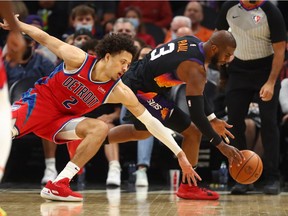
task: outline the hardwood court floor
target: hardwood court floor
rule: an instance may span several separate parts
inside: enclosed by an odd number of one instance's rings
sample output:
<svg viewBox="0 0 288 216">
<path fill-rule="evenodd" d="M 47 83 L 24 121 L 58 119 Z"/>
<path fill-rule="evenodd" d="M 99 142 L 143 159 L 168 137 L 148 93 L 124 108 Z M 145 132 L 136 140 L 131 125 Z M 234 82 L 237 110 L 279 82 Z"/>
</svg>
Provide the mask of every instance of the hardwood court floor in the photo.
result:
<svg viewBox="0 0 288 216">
<path fill-rule="evenodd" d="M 42 199 L 39 194 L 40 188 L 24 185 L 21 187 L 0 188 L 0 207 L 5 210 L 8 216 L 77 216 L 79 215 L 92 216 L 96 215 L 105 216 L 175 216 L 225 215 L 230 216 L 247 215 L 258 216 L 280 216 L 288 215 L 288 193 L 283 191 L 280 195 L 272 196 L 264 195 L 260 192 L 256 192 L 249 195 L 230 195 L 228 191 L 224 191 L 220 192 L 221 196 L 218 201 L 196 201 L 179 199 L 172 190 L 159 186 L 154 188 L 150 187 L 148 192 L 146 187 L 139 188 L 131 187 L 112 189 L 108 189 L 101 187 L 91 190 L 88 189 L 81 192 L 84 197 L 84 202 L 48 202 Z"/>
</svg>

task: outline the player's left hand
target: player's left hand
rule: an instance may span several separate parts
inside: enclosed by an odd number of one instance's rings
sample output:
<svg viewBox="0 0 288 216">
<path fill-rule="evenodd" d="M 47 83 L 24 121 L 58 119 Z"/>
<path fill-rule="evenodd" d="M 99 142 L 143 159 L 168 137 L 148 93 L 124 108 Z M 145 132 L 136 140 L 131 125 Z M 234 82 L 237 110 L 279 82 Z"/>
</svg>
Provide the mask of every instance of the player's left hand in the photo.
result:
<svg viewBox="0 0 288 216">
<path fill-rule="evenodd" d="M 197 180 L 202 180 L 201 178 L 193 168 L 191 164 L 189 162 L 184 152 L 182 150 L 177 156 L 179 164 L 182 170 L 182 181 L 184 182 L 186 178 L 189 185 L 190 186 L 192 185 L 191 180 L 196 187 L 197 185 Z"/>
<path fill-rule="evenodd" d="M 233 139 L 235 138 L 234 136 L 228 129 L 233 127 L 233 125 L 228 124 L 226 121 L 216 118 L 209 122 L 215 131 L 218 135 L 224 138 L 225 142 L 229 144 L 230 142 L 229 137 Z"/>
</svg>

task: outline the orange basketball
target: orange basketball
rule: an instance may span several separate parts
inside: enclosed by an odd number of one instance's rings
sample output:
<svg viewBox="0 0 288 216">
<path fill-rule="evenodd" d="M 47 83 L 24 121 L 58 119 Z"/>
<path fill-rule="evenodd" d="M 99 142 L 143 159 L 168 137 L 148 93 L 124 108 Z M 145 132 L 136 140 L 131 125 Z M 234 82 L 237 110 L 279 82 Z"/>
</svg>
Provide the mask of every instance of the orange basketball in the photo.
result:
<svg viewBox="0 0 288 216">
<path fill-rule="evenodd" d="M 251 184 L 258 180 L 261 175 L 263 170 L 263 166 L 261 158 L 254 152 L 249 150 L 244 150 L 240 151 L 242 152 L 246 160 L 242 162 L 242 164 L 238 167 L 236 163 L 234 161 L 231 168 L 229 165 L 229 171 L 232 178 L 239 183 L 244 184 Z"/>
</svg>

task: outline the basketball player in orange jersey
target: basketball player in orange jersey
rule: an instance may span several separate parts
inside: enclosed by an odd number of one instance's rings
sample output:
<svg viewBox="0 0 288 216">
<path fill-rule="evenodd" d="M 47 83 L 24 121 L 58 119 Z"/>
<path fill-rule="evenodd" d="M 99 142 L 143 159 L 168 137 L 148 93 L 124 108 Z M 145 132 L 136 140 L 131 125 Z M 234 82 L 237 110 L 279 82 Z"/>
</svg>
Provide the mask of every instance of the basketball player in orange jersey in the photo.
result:
<svg viewBox="0 0 288 216">
<path fill-rule="evenodd" d="M 67 201 L 82 201 L 83 199 L 81 194 L 74 192 L 69 187 L 70 181 L 73 177 L 98 151 L 108 133 L 108 128 L 107 124 L 100 120 L 96 119 L 81 117 L 85 114 L 93 110 L 104 103 L 121 103 L 143 123 L 153 135 L 164 143 L 177 157 L 183 173 L 183 178 L 187 179 L 190 184 L 197 184 L 196 179 L 201 180 L 197 173 L 194 171 L 185 154 L 175 141 L 167 128 L 162 125 L 159 120 L 153 117 L 137 99 L 133 92 L 122 82 L 120 78 L 127 70 L 136 52 L 133 41 L 130 37 L 123 35 L 107 35 L 104 39 L 100 41 L 96 49 L 97 58 L 88 54 L 76 47 L 63 42 L 36 27 L 17 21 L 21 31 L 27 34 L 37 42 L 45 46 L 65 62 L 56 67 L 49 77 L 43 77 L 35 83 L 35 86 L 23 94 L 21 99 L 13 104 L 12 110 L 12 117 L 15 122 L 12 131 L 14 137 L 18 137 L 33 132 L 38 136 L 56 143 L 62 143 L 73 140 L 82 139 L 82 141 L 76 150 L 75 155 L 53 182 L 49 181 L 41 191 L 41 195 L 44 199 Z M 0 26 L 6 30 L 10 30 L 8 23 L 4 22 Z"/>
<path fill-rule="evenodd" d="M 11 124 L 11 111 L 6 80 L 6 74 L 5 70 L 4 65 L 1 57 L 0 62 L 0 136 L 1 140 L 0 151 L 0 183 L 3 176 L 6 163 L 10 153 L 11 145 L 11 131 L 9 127 Z M 7 40 L 7 55 L 10 60 L 11 64 L 16 63 L 21 60 L 22 55 L 25 49 L 25 42 L 19 30 L 19 28 L 12 12 L 11 2 L 7 1 L 0 1 L 0 17 L 5 18 L 13 30 L 9 34 Z M 0 49 L 0 58 L 2 55 Z"/>
</svg>

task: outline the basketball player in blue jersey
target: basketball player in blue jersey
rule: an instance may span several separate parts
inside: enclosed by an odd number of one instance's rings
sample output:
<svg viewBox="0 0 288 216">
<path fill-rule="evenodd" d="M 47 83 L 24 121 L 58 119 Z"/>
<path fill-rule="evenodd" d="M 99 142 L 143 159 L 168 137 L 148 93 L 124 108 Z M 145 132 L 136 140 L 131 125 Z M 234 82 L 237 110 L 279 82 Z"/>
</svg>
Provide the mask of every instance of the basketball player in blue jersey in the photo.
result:
<svg viewBox="0 0 288 216">
<path fill-rule="evenodd" d="M 226 128 L 232 127 L 225 122 L 218 119 L 212 112 L 207 109 L 207 118 L 204 112 L 203 92 L 206 81 L 206 76 L 205 65 L 211 63 L 220 65 L 228 62 L 236 47 L 236 43 L 232 34 L 227 31 L 220 31 L 214 33 L 210 39 L 204 43 L 192 36 L 188 36 L 176 39 L 155 49 L 145 56 L 143 60 L 133 63 L 129 69 L 122 77 L 123 82 L 132 89 L 137 96 L 139 100 L 149 111 L 153 115 L 157 118 L 167 127 L 182 134 L 183 138 L 182 147 L 186 154 L 191 164 L 196 167 L 198 160 L 198 156 L 202 133 L 229 159 L 230 165 L 232 160 L 241 161 L 243 157 L 238 153 L 238 149 L 224 143 L 219 135 L 228 140 L 226 136 L 234 137 Z M 111 143 L 118 143 L 147 138 L 150 134 L 142 123 L 136 119 L 132 119 L 135 125 L 121 125 L 110 130 L 107 141 Z M 214 200 L 219 198 L 218 193 L 187 184 L 188 183 L 183 180 L 177 193 L 180 198 L 201 200 L 204 199 Z M 186 114 L 172 102 L 168 98 L 168 94 L 172 86 L 178 85 L 186 82 L 186 95 L 187 103 L 189 108 L 190 116 Z"/>
<path fill-rule="evenodd" d="M 13 104 L 12 118 L 15 123 L 12 132 L 14 137 L 19 137 L 28 133 L 33 132 L 38 136 L 56 143 L 62 143 L 73 140 L 81 139 L 82 141 L 78 147 L 74 156 L 53 182 L 49 181 L 41 192 L 41 196 L 46 199 L 68 201 L 83 201 L 82 195 L 71 190 L 69 186 L 70 181 L 73 177 L 98 151 L 108 133 L 108 125 L 101 120 L 82 117 L 85 113 L 90 112 L 99 106 L 104 103 L 121 103 L 143 123 L 153 135 L 164 143 L 177 157 L 180 165 L 184 174 L 183 178 L 188 179 L 189 184 L 197 184 L 197 180 L 202 180 L 193 169 L 185 154 L 175 141 L 167 128 L 162 125 L 160 121 L 153 117 L 137 99 L 134 93 L 122 82 L 120 78 L 127 70 L 136 52 L 133 41 L 130 37 L 122 35 L 107 35 L 104 39 L 100 41 L 96 49 L 97 57 L 89 55 L 80 49 L 76 47 L 63 42 L 36 27 L 17 21 L 21 31 L 27 34 L 36 41 L 45 46 L 65 62 L 56 67 L 49 77 L 44 77 L 36 82 L 34 87 L 23 94 L 21 99 Z M 6 30 L 10 29 L 8 23 L 4 22 L 0 26 Z M 234 152 L 240 158 L 239 152 Z"/>
</svg>

